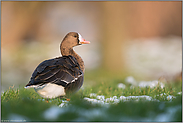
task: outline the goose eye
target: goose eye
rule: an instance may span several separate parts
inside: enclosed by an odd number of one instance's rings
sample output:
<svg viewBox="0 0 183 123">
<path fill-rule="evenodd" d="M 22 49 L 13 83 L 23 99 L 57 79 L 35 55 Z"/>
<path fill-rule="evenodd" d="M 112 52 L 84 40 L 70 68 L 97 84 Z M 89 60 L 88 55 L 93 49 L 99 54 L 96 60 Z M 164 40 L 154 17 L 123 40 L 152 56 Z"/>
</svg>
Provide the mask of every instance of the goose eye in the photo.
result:
<svg viewBox="0 0 183 123">
<path fill-rule="evenodd" d="M 76 37 L 78 36 L 74 35 L 75 38 L 78 38 Z"/>
</svg>

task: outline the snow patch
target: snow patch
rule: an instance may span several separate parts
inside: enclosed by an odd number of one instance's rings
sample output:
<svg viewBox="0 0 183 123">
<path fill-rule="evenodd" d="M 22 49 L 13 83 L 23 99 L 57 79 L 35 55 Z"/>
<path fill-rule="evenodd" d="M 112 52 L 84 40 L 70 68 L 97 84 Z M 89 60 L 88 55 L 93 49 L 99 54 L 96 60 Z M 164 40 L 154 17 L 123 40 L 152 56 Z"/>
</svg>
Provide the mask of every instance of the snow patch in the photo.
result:
<svg viewBox="0 0 183 123">
<path fill-rule="evenodd" d="M 90 93 L 90 97 L 96 97 L 97 95 L 98 94 L 92 93 Z"/>
<path fill-rule="evenodd" d="M 180 95 L 183 93 L 181 92 L 176 93 Z"/>
<path fill-rule="evenodd" d="M 172 101 L 173 98 L 177 98 L 175 96 L 169 95 L 168 95 L 166 99 L 170 101 Z"/>
<path fill-rule="evenodd" d="M 163 83 L 158 81 L 159 80 L 155 80 L 153 81 L 143 81 L 139 82 L 139 85 L 138 86 L 143 88 L 148 87 L 153 88 L 159 85 L 161 88 L 164 88 L 164 84 Z"/>
<path fill-rule="evenodd" d="M 125 82 L 131 84 L 131 87 L 129 88 L 133 89 L 135 85 L 136 86 L 137 86 L 141 88 L 149 87 L 152 88 L 159 86 L 162 88 L 164 88 L 165 87 L 164 82 L 158 81 L 159 80 L 148 81 L 144 81 L 136 82 L 136 81 L 132 76 L 128 76 L 127 78 L 126 76 Z"/>
<path fill-rule="evenodd" d="M 127 78 L 126 76 L 125 82 L 130 83 L 128 84 L 136 85 L 137 82 L 136 81 L 133 77 L 134 76 L 128 76 Z"/>
<path fill-rule="evenodd" d="M 106 97 L 102 95 L 98 95 L 97 97 L 96 95 L 96 99 L 85 97 L 84 100 L 85 100 L 92 103 L 93 104 L 99 104 L 103 105 L 116 104 L 120 102 L 121 101 L 128 101 L 133 100 L 137 101 L 141 100 L 152 101 L 160 101 L 156 99 L 154 99 L 151 97 L 146 95 L 138 96 L 126 96 L 128 97 L 124 96 L 120 96 L 119 98 L 116 96 L 111 97 L 107 98 L 104 98 Z"/>
<path fill-rule="evenodd" d="M 126 85 L 122 83 L 119 83 L 118 85 L 118 89 L 119 88 L 125 89 L 126 87 Z"/>
</svg>

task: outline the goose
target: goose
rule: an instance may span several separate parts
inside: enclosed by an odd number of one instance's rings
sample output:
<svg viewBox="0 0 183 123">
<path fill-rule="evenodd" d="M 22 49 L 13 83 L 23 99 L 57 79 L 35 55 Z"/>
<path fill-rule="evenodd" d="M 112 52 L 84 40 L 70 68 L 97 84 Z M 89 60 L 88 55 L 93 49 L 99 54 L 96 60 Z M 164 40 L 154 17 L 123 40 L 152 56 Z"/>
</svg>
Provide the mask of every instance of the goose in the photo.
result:
<svg viewBox="0 0 183 123">
<path fill-rule="evenodd" d="M 49 98 L 64 97 L 64 96 L 72 94 L 78 91 L 81 87 L 83 83 L 85 67 L 84 62 L 80 56 L 73 50 L 73 47 L 78 46 L 84 44 L 89 44 L 90 42 L 83 39 L 81 35 L 79 33 L 75 32 L 69 32 L 64 38 L 61 43 L 60 45 L 60 49 L 62 56 L 63 57 L 59 57 L 51 59 L 46 60 L 40 63 L 34 71 L 31 78 L 30 79 L 29 83 L 24 87 L 27 88 L 34 88 L 37 93 L 42 97 L 45 98 Z"/>
</svg>

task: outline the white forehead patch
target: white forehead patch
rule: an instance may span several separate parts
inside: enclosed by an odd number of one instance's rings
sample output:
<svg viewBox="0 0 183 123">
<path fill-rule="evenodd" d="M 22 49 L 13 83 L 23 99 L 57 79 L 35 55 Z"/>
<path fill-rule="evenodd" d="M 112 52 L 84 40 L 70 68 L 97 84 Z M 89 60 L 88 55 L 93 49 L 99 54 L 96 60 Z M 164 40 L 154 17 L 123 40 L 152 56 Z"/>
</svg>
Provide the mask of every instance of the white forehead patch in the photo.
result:
<svg viewBox="0 0 183 123">
<path fill-rule="evenodd" d="M 79 38 L 79 44 L 81 44 L 80 41 L 82 41 L 82 37 L 78 32 Z"/>
</svg>

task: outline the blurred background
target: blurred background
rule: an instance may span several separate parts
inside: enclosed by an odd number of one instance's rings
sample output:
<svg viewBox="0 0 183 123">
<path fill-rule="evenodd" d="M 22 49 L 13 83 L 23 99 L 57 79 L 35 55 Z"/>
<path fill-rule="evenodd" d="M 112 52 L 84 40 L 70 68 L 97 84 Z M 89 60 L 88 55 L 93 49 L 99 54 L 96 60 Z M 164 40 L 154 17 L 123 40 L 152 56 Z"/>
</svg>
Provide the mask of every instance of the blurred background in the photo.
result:
<svg viewBox="0 0 183 123">
<path fill-rule="evenodd" d="M 171 1 L 161 2 L 157 1 L 151 2 L 123 2 L 125 1 L 117 2 L 60 2 L 16 2 L 18 1 L 10 2 L 2 1 L 1 12 L 1 62 L 2 74 L 1 83 L 2 91 L 13 85 L 16 87 L 25 86 L 28 82 L 34 70 L 38 64 L 45 60 L 60 56 L 60 43 L 66 34 L 71 31 L 79 32 L 85 40 L 89 40 L 92 44 L 75 47 L 74 50 L 84 59 L 86 70 L 85 74 L 90 74 L 90 72 L 104 71 L 116 75 L 124 77 L 129 76 L 133 76 L 137 79 L 149 80 L 156 79 L 163 76 L 170 80 L 174 79 L 181 76 L 182 66 L 182 2 L 180 1 L 175 2 Z"/>
</svg>

